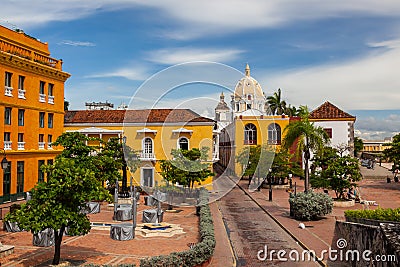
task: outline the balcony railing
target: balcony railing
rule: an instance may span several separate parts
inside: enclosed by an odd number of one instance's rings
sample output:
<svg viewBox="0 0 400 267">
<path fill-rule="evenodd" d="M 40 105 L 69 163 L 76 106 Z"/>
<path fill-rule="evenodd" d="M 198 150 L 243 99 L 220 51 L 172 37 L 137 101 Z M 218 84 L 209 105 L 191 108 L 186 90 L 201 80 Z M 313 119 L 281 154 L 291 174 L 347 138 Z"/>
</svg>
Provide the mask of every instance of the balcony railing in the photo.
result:
<svg viewBox="0 0 400 267">
<path fill-rule="evenodd" d="M 142 153 L 144 152 L 140 153 L 140 160 L 155 160 L 156 158 L 155 159 L 155 154 L 153 153 Z"/>
<path fill-rule="evenodd" d="M 257 140 L 244 140 L 244 144 L 247 145 L 256 145 L 257 144 Z"/>
<path fill-rule="evenodd" d="M 12 141 L 4 141 L 4 150 L 11 150 L 12 148 Z"/>
<path fill-rule="evenodd" d="M 20 89 L 18 89 L 18 98 L 22 99 L 26 99 L 25 96 L 26 90 Z"/>
<path fill-rule="evenodd" d="M 48 103 L 50 104 L 54 104 L 54 96 L 50 96 L 49 94 L 48 99 Z"/>
<path fill-rule="evenodd" d="M 52 146 L 52 142 L 48 142 L 47 146 L 49 150 L 50 148 L 50 150 L 53 149 Z"/>
<path fill-rule="evenodd" d="M 13 88 L 8 86 L 5 86 L 5 96 L 9 96 L 12 97 L 13 96 L 12 93 Z"/>
<path fill-rule="evenodd" d="M 267 143 L 271 145 L 281 145 L 281 140 L 268 140 Z"/>
<path fill-rule="evenodd" d="M 46 102 L 46 95 L 44 94 L 39 94 L 39 102 L 44 102 L 42 103 Z"/>
<path fill-rule="evenodd" d="M 0 51 L 1 51 L 20 57 L 30 61 L 37 62 L 37 63 L 61 70 L 62 70 L 62 60 L 58 60 L 47 56 L 36 52 L 8 42 L 4 40 L 0 40 Z"/>
<path fill-rule="evenodd" d="M 18 142 L 18 150 L 25 150 L 25 142 Z"/>
<path fill-rule="evenodd" d="M 38 144 L 38 148 L 41 149 L 45 149 L 45 142 L 39 142 Z"/>
</svg>

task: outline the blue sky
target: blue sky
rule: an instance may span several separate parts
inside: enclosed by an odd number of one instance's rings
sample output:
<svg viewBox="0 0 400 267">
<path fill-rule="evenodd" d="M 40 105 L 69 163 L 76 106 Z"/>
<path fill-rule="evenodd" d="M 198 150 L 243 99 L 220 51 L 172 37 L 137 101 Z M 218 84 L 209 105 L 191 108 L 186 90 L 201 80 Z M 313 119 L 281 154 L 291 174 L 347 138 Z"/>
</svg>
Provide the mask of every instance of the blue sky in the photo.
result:
<svg viewBox="0 0 400 267">
<path fill-rule="evenodd" d="M 399 109 L 400 17 L 400 2 L 395 0 L 374 0 L 323 1 L 311 0 L 266 1 L 258 0 L 246 1 L 230 0 L 210 1 L 160 0 L 140 1 L 136 0 L 60 1 L 2 0 L 0 11 L 0 24 L 22 29 L 27 33 L 49 44 L 52 57 L 64 59 L 63 70 L 72 74 L 65 87 L 66 98 L 71 104 L 71 109 L 85 109 L 84 102 L 108 100 L 117 106 L 123 102 L 129 103 L 139 87 L 144 95 L 135 99 L 135 107 L 151 107 L 151 101 L 160 97 L 160 91 L 145 80 L 158 78 L 159 72 L 172 75 L 174 79 L 180 80 L 179 75 L 185 76 L 186 80 L 198 81 L 196 71 L 184 71 L 178 67 L 170 67 L 184 62 L 207 61 L 223 64 L 228 70 L 221 84 L 209 86 L 199 83 L 172 86 L 175 92 L 164 97 L 163 105 L 174 107 L 189 107 L 204 115 L 212 114 L 220 92 L 232 90 L 241 74 L 234 70 L 244 71 L 245 64 L 249 62 L 252 76 L 260 82 L 266 95 L 270 95 L 278 89 L 282 89 L 284 99 L 293 105 L 307 104 L 312 110 L 327 100 L 345 110 L 357 114 L 357 134 L 366 138 L 377 139 L 398 132 L 400 127 Z M 219 72 L 220 65 L 214 64 L 211 70 Z M 386 110 L 381 113 L 374 110 Z M 167 67 L 171 72 L 164 72 Z"/>
</svg>

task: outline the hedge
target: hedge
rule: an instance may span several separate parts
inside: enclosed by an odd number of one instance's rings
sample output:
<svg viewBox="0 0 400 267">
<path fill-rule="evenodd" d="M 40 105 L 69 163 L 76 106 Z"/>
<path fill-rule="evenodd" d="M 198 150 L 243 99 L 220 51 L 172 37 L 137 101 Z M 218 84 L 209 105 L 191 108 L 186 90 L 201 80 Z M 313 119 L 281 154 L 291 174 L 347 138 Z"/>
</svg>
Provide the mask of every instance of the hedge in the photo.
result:
<svg viewBox="0 0 400 267">
<path fill-rule="evenodd" d="M 387 221 L 400 222 L 400 208 L 394 209 L 388 208 L 386 209 L 378 208 L 374 210 L 349 210 L 345 211 L 345 217 L 354 218 L 368 219 L 377 220 Z"/>
</svg>

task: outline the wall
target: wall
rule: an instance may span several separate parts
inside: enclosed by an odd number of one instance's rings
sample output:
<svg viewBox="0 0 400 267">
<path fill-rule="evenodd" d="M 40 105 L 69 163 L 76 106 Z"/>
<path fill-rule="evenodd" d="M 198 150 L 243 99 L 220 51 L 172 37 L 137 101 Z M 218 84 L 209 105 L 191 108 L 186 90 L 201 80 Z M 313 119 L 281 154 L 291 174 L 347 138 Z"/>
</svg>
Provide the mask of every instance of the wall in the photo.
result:
<svg viewBox="0 0 400 267">
<path fill-rule="evenodd" d="M 338 256 L 341 250 L 343 254 L 342 261 L 328 261 L 328 266 L 352 266 L 356 267 L 373 266 L 380 266 L 384 267 L 399 266 L 400 258 L 400 226 L 392 226 L 388 224 L 381 224 L 381 226 L 377 226 L 361 224 L 349 222 L 336 221 L 334 237 L 332 241 L 331 248 L 338 251 Z M 397 261 L 393 262 L 365 261 L 362 256 L 362 253 L 367 250 L 371 250 L 372 254 L 367 256 L 373 260 L 377 255 L 394 255 Z M 346 252 L 350 250 L 357 250 L 360 254 L 360 261 L 352 260 L 346 261 Z M 337 240 L 342 239 L 347 241 L 347 246 L 343 247 L 338 247 Z M 350 259 L 351 255 L 347 258 Z"/>
</svg>

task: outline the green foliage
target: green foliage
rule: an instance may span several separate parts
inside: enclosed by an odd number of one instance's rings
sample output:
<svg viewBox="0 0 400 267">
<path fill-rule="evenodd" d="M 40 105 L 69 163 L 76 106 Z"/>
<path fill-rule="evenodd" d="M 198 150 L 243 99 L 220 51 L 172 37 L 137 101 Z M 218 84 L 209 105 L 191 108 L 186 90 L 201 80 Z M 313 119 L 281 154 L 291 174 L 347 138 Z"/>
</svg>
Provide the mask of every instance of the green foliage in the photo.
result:
<svg viewBox="0 0 400 267">
<path fill-rule="evenodd" d="M 389 221 L 400 222 L 400 208 L 394 209 L 389 208 L 387 209 L 377 208 L 379 209 L 371 210 L 349 210 L 345 211 L 345 216 L 347 217 L 354 218 L 369 219 L 376 220 Z"/>
<path fill-rule="evenodd" d="M 277 92 L 273 92 L 275 93 L 271 96 L 268 96 L 267 98 L 267 102 L 272 113 L 272 114 L 281 115 L 285 112 L 286 108 L 286 103 L 281 97 L 281 89 L 279 88 Z"/>
<path fill-rule="evenodd" d="M 87 234 L 90 230 L 90 220 L 82 210 L 88 200 L 97 200 L 112 199 L 108 192 L 102 185 L 105 176 L 111 179 L 111 174 L 116 174 L 118 165 L 111 164 L 107 165 L 110 169 L 104 170 L 107 174 L 101 173 L 104 162 L 108 162 L 109 158 L 107 155 L 100 153 L 95 153 L 95 148 L 87 146 L 86 143 L 90 139 L 85 136 L 78 133 L 64 133 L 54 143 L 54 145 L 62 145 L 65 149 L 55 159 L 53 165 L 43 165 L 42 168 L 47 174 L 47 181 L 38 183 L 31 191 L 31 200 L 21 205 L 21 209 L 7 215 L 6 220 L 17 222 L 21 229 L 29 230 L 33 233 L 37 233 L 47 228 L 53 229 L 55 234 L 55 250 L 53 264 L 59 264 L 60 248 L 63 235 L 64 229 L 68 227 L 68 232 L 73 235 L 80 234 Z"/>
<path fill-rule="evenodd" d="M 400 134 L 398 134 L 394 136 L 392 142 L 383 145 L 388 147 L 383 152 L 384 158 L 386 158 L 389 162 L 393 162 L 393 163 L 394 168 L 399 165 L 400 161 Z"/>
<path fill-rule="evenodd" d="M 308 191 L 309 185 L 309 172 L 308 163 L 310 159 L 311 151 L 318 155 L 325 145 L 329 143 L 329 138 L 327 134 L 323 128 L 315 126 L 308 118 L 308 112 L 306 107 L 301 107 L 301 114 L 302 118 L 301 120 L 292 122 L 287 125 L 284 130 L 285 136 L 283 140 L 283 149 L 289 150 L 295 143 L 297 147 L 297 153 L 299 157 L 303 154 L 305 165 L 305 191 Z"/>
<path fill-rule="evenodd" d="M 271 166 L 274 160 L 275 155 L 275 151 L 273 147 L 264 145 L 263 146 L 257 145 L 259 146 L 247 146 L 242 149 L 236 157 L 236 161 L 242 166 L 243 171 L 242 176 L 252 176 L 255 174 L 260 175 L 260 177 L 265 177 L 268 173 Z"/>
<path fill-rule="evenodd" d="M 353 186 L 357 186 L 355 182 L 361 180 L 362 176 L 359 168 L 359 164 L 357 159 L 350 156 L 340 156 L 327 153 L 328 157 L 320 157 L 319 160 L 315 161 L 315 165 L 319 167 L 312 175 L 311 180 L 311 185 L 315 188 L 327 188 L 335 191 L 336 197 L 339 199 L 345 199 L 345 191 Z"/>
<path fill-rule="evenodd" d="M 140 267 L 177 266 L 197 266 L 208 260 L 214 254 L 215 243 L 214 230 L 211 212 L 208 203 L 208 191 L 202 188 L 200 192 L 200 203 L 202 203 L 200 206 L 200 220 L 199 224 L 200 228 L 200 236 L 201 242 L 196 244 L 190 249 L 186 251 L 180 252 L 175 252 L 167 255 L 158 256 L 140 260 Z"/>
<path fill-rule="evenodd" d="M 300 220 L 314 220 L 321 216 L 331 213 L 333 208 L 333 202 L 332 198 L 328 195 L 323 193 L 317 193 L 309 191 L 305 193 L 298 193 L 294 196 L 293 194 L 289 199 L 289 202 L 295 219 Z"/>
<path fill-rule="evenodd" d="M 363 144 L 364 146 L 362 139 L 358 137 L 355 137 L 354 140 L 354 156 L 358 156 L 356 155 L 363 150 Z"/>
<path fill-rule="evenodd" d="M 210 163 L 204 163 L 207 159 L 209 148 L 207 147 L 202 147 L 202 149 L 194 148 L 190 150 L 172 149 L 171 153 L 174 159 L 161 161 L 161 174 L 165 180 L 174 184 L 177 182 L 183 186 L 193 188 L 195 183 L 200 183 L 206 180 L 210 176 L 214 175 L 210 168 Z"/>
</svg>

